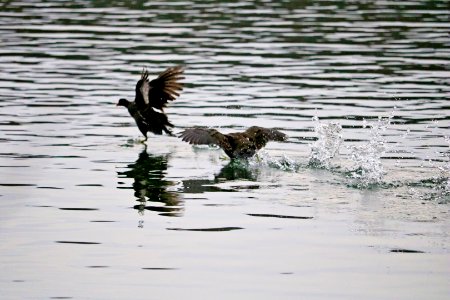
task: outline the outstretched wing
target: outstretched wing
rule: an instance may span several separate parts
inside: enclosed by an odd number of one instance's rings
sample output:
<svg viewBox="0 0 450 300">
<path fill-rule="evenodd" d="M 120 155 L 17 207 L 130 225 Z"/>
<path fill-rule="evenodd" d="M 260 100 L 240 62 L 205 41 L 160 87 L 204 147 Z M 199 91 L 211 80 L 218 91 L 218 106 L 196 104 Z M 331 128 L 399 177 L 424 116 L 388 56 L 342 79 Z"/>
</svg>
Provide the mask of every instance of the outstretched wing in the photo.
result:
<svg viewBox="0 0 450 300">
<path fill-rule="evenodd" d="M 252 126 L 245 131 L 245 133 L 249 138 L 253 140 L 255 144 L 257 149 L 260 149 L 265 146 L 267 142 L 272 141 L 284 141 L 287 139 L 287 135 L 275 129 L 265 128 L 256 126 Z"/>
<path fill-rule="evenodd" d="M 150 106 L 161 110 L 166 106 L 167 102 L 175 100 L 179 95 L 179 91 L 181 91 L 184 84 L 178 81 L 184 79 L 182 76 L 184 70 L 182 66 L 175 66 L 167 69 L 163 72 L 155 79 L 149 81 L 148 77 L 149 75 L 147 70 L 143 70 L 141 77 L 136 86 L 136 96 L 135 100 L 139 109 L 144 109 Z"/>
<path fill-rule="evenodd" d="M 210 145 L 214 144 L 219 146 L 226 151 L 232 148 L 227 137 L 218 131 L 214 129 L 202 128 L 196 127 L 194 128 L 190 128 L 183 131 L 180 136 L 182 140 L 189 143 L 198 145 L 203 144 Z"/>
</svg>

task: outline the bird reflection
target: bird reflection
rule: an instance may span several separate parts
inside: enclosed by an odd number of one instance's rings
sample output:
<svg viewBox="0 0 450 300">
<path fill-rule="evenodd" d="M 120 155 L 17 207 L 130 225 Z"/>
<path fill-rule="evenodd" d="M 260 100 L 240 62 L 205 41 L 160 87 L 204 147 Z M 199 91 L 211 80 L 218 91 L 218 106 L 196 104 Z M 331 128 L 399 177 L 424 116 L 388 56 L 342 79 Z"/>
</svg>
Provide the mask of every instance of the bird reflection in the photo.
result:
<svg viewBox="0 0 450 300">
<path fill-rule="evenodd" d="M 257 181 L 257 171 L 253 169 L 249 168 L 248 163 L 238 160 L 231 160 L 231 162 L 226 165 L 221 169 L 219 173 L 214 176 L 214 179 L 193 179 L 183 180 L 183 192 L 190 193 L 218 192 L 221 191 L 234 192 L 234 189 L 229 189 L 220 187 L 215 184 L 227 181 L 240 180 Z"/>
<path fill-rule="evenodd" d="M 257 175 L 256 171 L 249 168 L 248 164 L 245 162 L 237 160 L 232 160 L 231 162 L 224 166 L 216 176 L 215 175 L 216 180 L 236 180 L 241 179 L 253 181 L 256 181 Z"/>
<path fill-rule="evenodd" d="M 174 183 L 165 179 L 165 175 L 167 170 L 167 155 L 163 156 L 159 155 L 148 155 L 146 148 L 139 154 L 138 158 L 134 163 L 127 166 L 128 171 L 118 172 L 118 178 L 133 178 L 134 180 L 132 187 L 135 190 L 134 195 L 140 203 L 134 206 L 141 214 L 146 210 L 155 211 L 160 213 L 160 215 L 171 216 L 180 216 L 183 209 L 181 206 L 182 202 L 178 193 L 166 190 L 167 188 L 174 185 Z"/>
</svg>

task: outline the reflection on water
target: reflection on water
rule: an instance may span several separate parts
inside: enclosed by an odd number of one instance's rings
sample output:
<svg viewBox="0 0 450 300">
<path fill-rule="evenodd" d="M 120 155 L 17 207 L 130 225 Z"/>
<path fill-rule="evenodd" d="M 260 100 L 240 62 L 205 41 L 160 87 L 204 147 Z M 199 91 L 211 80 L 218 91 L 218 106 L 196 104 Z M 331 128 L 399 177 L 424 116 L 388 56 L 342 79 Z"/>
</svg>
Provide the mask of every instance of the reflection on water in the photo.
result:
<svg viewBox="0 0 450 300">
<path fill-rule="evenodd" d="M 227 164 L 216 174 L 212 180 L 206 179 L 187 179 L 182 181 L 182 190 L 175 187 L 175 183 L 166 179 L 166 174 L 168 166 L 169 155 L 152 155 L 148 153 L 146 145 L 134 163 L 127 165 L 126 170 L 117 172 L 119 179 L 124 178 L 132 178 L 133 182 L 131 187 L 126 186 L 126 182 L 119 181 L 118 189 L 134 189 L 134 195 L 139 204 L 133 207 L 142 213 L 146 210 L 160 212 L 160 215 L 169 216 L 181 216 L 183 209 L 183 202 L 181 193 L 194 193 L 217 192 L 222 191 L 233 192 L 233 189 L 221 187 L 216 185 L 227 181 L 240 180 L 256 181 L 258 172 L 257 169 L 251 167 L 246 161 L 236 160 L 232 160 Z M 167 189 L 173 189 L 172 191 Z"/>
<path fill-rule="evenodd" d="M 236 180 L 241 179 L 252 181 L 256 181 L 257 177 L 257 170 L 252 168 L 247 161 L 236 160 L 232 160 L 232 161 L 222 168 L 219 173 L 215 176 L 217 181 L 226 180 Z"/>
<path fill-rule="evenodd" d="M 118 178 L 132 178 L 133 182 L 132 187 L 127 187 L 119 186 L 119 188 L 126 189 L 133 188 L 136 199 L 140 203 L 133 207 L 142 213 L 146 210 L 154 211 L 158 212 L 162 215 L 169 216 L 180 216 L 183 210 L 181 197 L 178 193 L 166 190 L 175 184 L 165 179 L 167 167 L 168 156 L 157 156 L 149 155 L 147 151 L 147 147 L 139 154 L 138 160 L 126 167 L 127 171 L 118 171 Z M 120 182 L 122 186 L 125 183 Z"/>
<path fill-rule="evenodd" d="M 223 191 L 232 192 L 236 190 L 229 187 L 225 188 L 217 185 L 226 181 L 241 180 L 256 181 L 257 177 L 257 170 L 251 167 L 246 161 L 236 160 L 232 160 L 222 168 L 219 173 L 214 175 L 214 180 L 204 179 L 191 179 L 183 180 L 183 193 L 195 193 L 214 192 Z"/>
</svg>

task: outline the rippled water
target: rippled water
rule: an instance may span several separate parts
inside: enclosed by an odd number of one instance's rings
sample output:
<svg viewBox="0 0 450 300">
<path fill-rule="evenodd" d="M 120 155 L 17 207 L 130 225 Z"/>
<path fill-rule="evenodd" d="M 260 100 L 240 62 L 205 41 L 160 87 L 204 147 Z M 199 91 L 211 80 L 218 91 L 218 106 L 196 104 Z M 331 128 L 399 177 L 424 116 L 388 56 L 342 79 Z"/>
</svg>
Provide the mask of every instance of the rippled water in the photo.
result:
<svg viewBox="0 0 450 300">
<path fill-rule="evenodd" d="M 0 171 L 0 261 L 1 265 L 0 288 L 3 299 L 151 299 L 187 297 L 223 299 L 327 299 L 331 298 L 398 299 L 445 299 L 449 295 L 450 105 L 450 50 L 448 1 L 411 1 L 172 1 L 168 2 L 90 1 L 5 1 L 0 4 Z M 177 133 L 189 126 L 210 126 L 229 133 L 255 125 L 278 128 L 290 136 L 286 143 L 271 143 L 249 162 L 229 161 L 221 150 L 213 147 L 192 147 L 175 137 L 151 136 L 146 147 L 128 112 L 115 106 L 118 98 L 134 98 L 134 86 L 144 65 L 155 76 L 167 66 L 186 65 L 186 87 L 182 94 L 166 111 Z"/>
</svg>

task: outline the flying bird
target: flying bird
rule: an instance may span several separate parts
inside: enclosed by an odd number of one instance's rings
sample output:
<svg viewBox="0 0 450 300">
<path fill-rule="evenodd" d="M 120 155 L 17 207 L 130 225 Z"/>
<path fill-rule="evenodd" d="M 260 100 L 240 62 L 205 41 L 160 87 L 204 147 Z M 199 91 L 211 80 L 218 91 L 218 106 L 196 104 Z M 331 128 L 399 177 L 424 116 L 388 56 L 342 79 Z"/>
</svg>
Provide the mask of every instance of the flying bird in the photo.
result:
<svg viewBox="0 0 450 300">
<path fill-rule="evenodd" d="M 182 75 L 184 71 L 183 66 L 175 66 L 167 69 L 156 78 L 150 81 L 148 78 L 149 74 L 147 70 L 143 69 L 140 80 L 137 82 L 135 90 L 136 93 L 134 102 L 123 98 L 118 101 L 117 106 L 123 106 L 127 108 L 129 113 L 134 119 L 138 128 L 145 137 L 145 141 L 147 141 L 147 132 L 151 132 L 155 134 L 161 135 L 163 131 L 167 134 L 172 135 L 171 129 L 167 128 L 175 126 L 170 123 L 167 116 L 163 111 L 169 101 L 175 100 L 178 96 L 183 87 L 183 83 L 178 82 L 183 79 Z"/>
<path fill-rule="evenodd" d="M 180 135 L 183 141 L 193 144 L 198 145 L 202 144 L 207 145 L 216 145 L 223 149 L 226 154 L 231 158 L 250 158 L 259 150 L 265 146 L 270 141 L 284 141 L 288 138 L 285 134 L 275 129 L 264 128 L 256 126 L 252 126 L 245 131 L 226 134 L 221 133 L 215 129 L 195 127 L 184 130 Z"/>
</svg>

